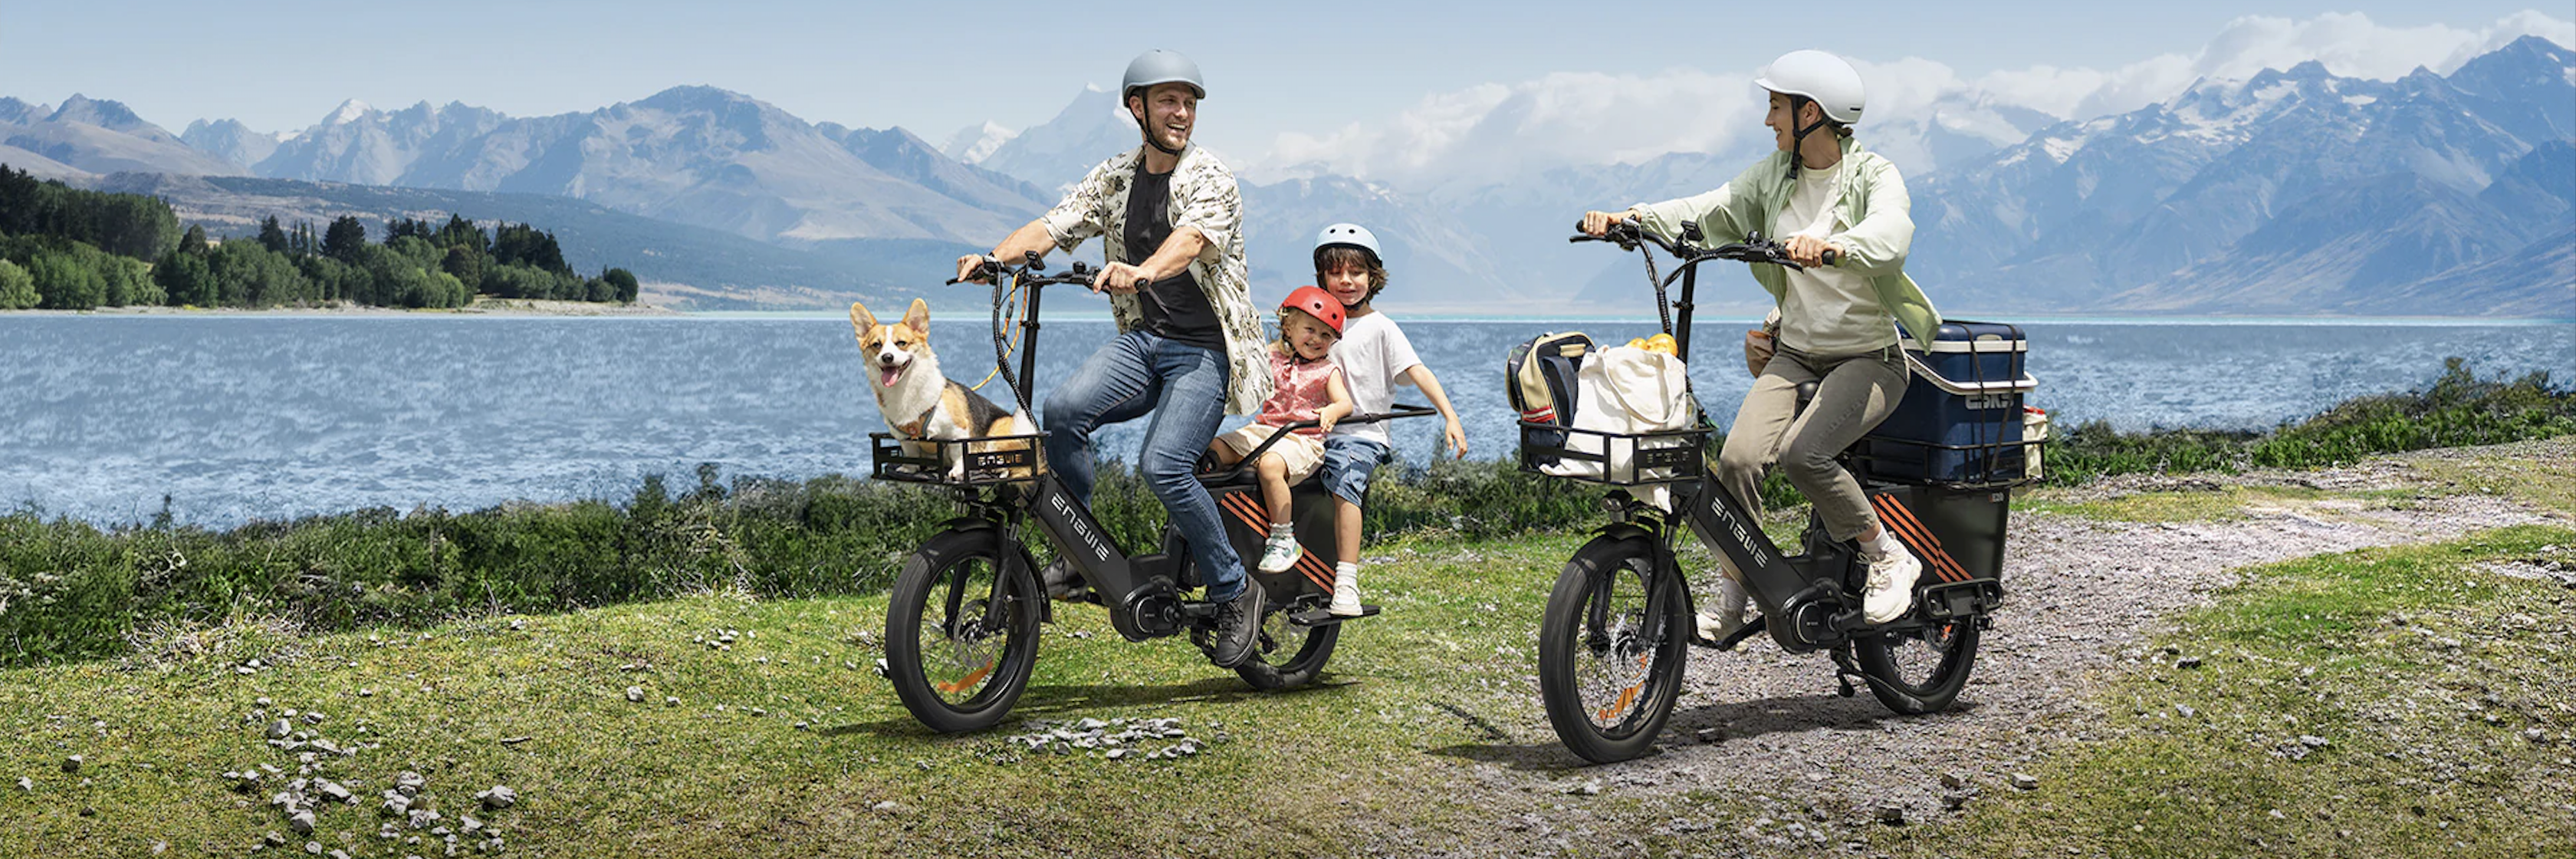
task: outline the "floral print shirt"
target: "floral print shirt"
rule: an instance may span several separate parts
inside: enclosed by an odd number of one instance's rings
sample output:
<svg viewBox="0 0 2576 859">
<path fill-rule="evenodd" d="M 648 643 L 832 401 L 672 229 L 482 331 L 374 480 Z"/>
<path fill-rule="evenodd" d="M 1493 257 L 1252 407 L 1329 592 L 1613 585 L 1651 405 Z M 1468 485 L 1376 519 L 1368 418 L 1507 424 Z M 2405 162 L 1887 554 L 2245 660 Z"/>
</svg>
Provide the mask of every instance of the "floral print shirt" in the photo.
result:
<svg viewBox="0 0 2576 859">
<path fill-rule="evenodd" d="M 1240 196 L 1234 176 L 1215 156 L 1194 144 L 1183 151 L 1171 180 L 1170 220 L 1172 228 L 1195 227 L 1207 239 L 1206 247 L 1187 266 L 1190 274 L 1206 295 L 1228 343 L 1229 381 L 1226 406 L 1228 414 L 1254 414 L 1273 389 L 1262 322 L 1251 300 L 1244 252 Z M 1129 187 L 1145 149 L 1141 144 L 1096 166 L 1041 220 L 1058 248 L 1068 252 L 1089 238 L 1103 235 L 1107 262 L 1141 263 L 1144 258 L 1128 259 L 1124 241 Z M 1136 295 L 1111 293 L 1112 314 L 1121 333 L 1141 325 L 1142 312 Z"/>
</svg>

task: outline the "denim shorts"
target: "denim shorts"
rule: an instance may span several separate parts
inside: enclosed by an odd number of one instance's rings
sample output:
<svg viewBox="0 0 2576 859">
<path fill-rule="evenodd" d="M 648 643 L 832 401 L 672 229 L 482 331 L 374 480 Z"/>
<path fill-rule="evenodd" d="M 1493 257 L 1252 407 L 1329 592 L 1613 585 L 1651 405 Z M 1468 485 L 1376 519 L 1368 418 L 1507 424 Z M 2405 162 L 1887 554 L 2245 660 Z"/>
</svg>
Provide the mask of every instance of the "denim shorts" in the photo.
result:
<svg viewBox="0 0 2576 859">
<path fill-rule="evenodd" d="M 1390 460 L 1391 452 L 1388 446 L 1356 436 L 1333 434 L 1324 438 L 1323 483 L 1334 495 L 1355 505 L 1362 504 L 1375 467 Z"/>
</svg>

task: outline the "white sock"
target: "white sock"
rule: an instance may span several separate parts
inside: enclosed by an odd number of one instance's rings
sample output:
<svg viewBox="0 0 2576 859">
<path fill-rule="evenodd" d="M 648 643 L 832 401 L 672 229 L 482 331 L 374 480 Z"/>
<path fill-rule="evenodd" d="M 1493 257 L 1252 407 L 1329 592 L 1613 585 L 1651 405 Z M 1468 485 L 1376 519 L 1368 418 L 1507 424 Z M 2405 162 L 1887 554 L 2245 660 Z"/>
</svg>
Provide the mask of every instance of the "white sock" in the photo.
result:
<svg viewBox="0 0 2576 859">
<path fill-rule="evenodd" d="M 1355 578 L 1360 566 L 1354 562 L 1337 562 L 1335 569 L 1337 577 L 1346 575 Z"/>
<path fill-rule="evenodd" d="M 1294 528 L 1293 523 L 1273 523 L 1270 532 L 1270 536 L 1274 538 L 1283 537 L 1289 537 L 1294 535 Z"/>
<path fill-rule="evenodd" d="M 1903 547 L 1893 536 L 1891 531 L 1881 527 L 1879 535 L 1875 540 L 1862 541 L 1862 552 L 1872 560 L 1879 560 L 1894 556 L 1898 552 L 1903 551 Z"/>
</svg>

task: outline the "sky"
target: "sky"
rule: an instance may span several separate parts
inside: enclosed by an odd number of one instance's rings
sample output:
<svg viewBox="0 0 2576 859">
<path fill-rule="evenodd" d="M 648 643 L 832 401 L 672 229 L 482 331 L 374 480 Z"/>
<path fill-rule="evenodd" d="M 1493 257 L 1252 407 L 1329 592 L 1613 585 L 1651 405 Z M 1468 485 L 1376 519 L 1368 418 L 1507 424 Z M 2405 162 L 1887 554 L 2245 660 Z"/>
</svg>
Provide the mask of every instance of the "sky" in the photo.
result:
<svg viewBox="0 0 2576 859">
<path fill-rule="evenodd" d="M 690 83 L 746 92 L 811 122 L 906 127 L 935 142 L 985 120 L 1016 129 L 1047 121 L 1087 84 L 1114 85 L 1127 60 L 1146 48 L 1175 48 L 1200 60 L 1212 93 L 1202 109 L 1200 139 L 1216 149 L 1273 159 L 1366 160 L 1360 149 L 1419 144 L 1377 128 L 1470 123 L 1499 96 L 1592 99 L 1601 88 L 1655 91 L 1668 107 L 1699 98 L 1733 99 L 1745 75 L 1785 50 L 1814 46 L 1860 59 L 1871 78 L 1936 90 L 1942 81 L 2067 113 L 2134 109 L 2210 68 L 2320 57 L 2337 73 L 2387 77 L 2511 30 L 2535 30 L 2574 42 L 2567 9 L 2485 0 L 2339 2 L 2174 0 L 2109 4 L 2004 0 L 1950 4 L 1851 0 L 1811 4 L 1749 4 L 1732 13 L 1712 3 L 1651 0 L 1621 4 L 1344 2 L 1171 4 L 1159 17 L 1132 3 L 614 2 L 262 3 L 25 2 L 0 15 L 0 95 L 55 105 L 74 93 L 119 101 L 174 133 L 196 119 L 236 118 L 260 131 L 301 130 L 353 97 L 380 108 L 457 101 L 521 117 L 587 111 Z"/>
</svg>

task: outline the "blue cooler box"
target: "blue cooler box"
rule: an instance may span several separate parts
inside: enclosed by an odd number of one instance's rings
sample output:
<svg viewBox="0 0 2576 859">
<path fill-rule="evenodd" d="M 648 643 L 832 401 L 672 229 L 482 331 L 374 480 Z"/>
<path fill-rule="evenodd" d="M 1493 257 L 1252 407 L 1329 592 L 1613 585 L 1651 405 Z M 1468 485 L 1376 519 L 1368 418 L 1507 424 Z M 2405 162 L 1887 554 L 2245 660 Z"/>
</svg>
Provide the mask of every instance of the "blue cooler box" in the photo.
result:
<svg viewBox="0 0 2576 859">
<path fill-rule="evenodd" d="M 2024 474 L 2023 400 L 2037 383 L 2023 370 L 2028 341 L 2017 325 L 1959 320 L 1944 323 L 1929 348 L 1908 337 L 1901 341 L 1913 376 L 1895 412 L 1863 439 L 1860 450 L 1872 478 L 1905 483 L 1986 486 L 2021 482 Z"/>
</svg>

